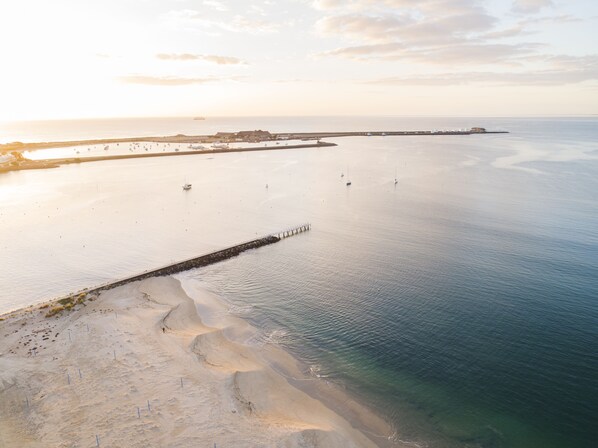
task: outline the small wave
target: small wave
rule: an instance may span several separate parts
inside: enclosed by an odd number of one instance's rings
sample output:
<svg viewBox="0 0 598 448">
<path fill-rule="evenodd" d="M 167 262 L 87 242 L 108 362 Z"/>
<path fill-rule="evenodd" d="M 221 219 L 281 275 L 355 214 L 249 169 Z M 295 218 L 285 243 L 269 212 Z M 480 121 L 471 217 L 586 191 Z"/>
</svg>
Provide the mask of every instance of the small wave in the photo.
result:
<svg viewBox="0 0 598 448">
<path fill-rule="evenodd" d="M 279 345 L 283 343 L 288 340 L 289 336 L 288 331 L 281 329 L 276 329 L 265 335 L 265 344 L 274 344 Z"/>
<path fill-rule="evenodd" d="M 309 366 L 309 375 L 313 377 L 320 378 L 328 378 L 330 375 L 320 373 L 322 369 L 320 365 L 316 364 Z"/>
<path fill-rule="evenodd" d="M 394 444 L 398 443 L 402 446 L 406 445 L 408 446 L 412 446 L 416 448 L 428 448 L 429 445 L 427 443 L 419 441 L 418 442 L 410 440 L 405 440 L 400 438 L 398 432 L 394 431 L 391 435 L 386 438 Z"/>
<path fill-rule="evenodd" d="M 262 346 L 267 344 L 282 345 L 289 340 L 290 336 L 288 331 L 281 329 L 277 329 L 269 332 L 262 332 L 257 334 L 249 339 L 246 343 L 256 346 Z"/>
<path fill-rule="evenodd" d="M 249 304 L 247 305 L 243 305 L 237 306 L 235 305 L 229 306 L 228 311 L 229 314 L 236 315 L 246 315 L 250 314 L 253 310 L 254 309 L 253 305 Z"/>
</svg>

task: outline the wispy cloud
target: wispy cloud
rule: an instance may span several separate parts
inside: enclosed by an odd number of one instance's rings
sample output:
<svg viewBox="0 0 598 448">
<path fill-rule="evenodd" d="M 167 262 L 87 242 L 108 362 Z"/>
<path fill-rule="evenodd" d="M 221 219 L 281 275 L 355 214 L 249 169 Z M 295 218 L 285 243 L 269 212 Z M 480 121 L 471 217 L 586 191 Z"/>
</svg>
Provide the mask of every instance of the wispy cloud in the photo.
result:
<svg viewBox="0 0 598 448">
<path fill-rule="evenodd" d="M 194 77 L 190 78 L 186 77 L 152 76 L 142 75 L 129 75 L 127 76 L 121 76 L 119 79 L 123 82 L 129 84 L 147 85 L 156 86 L 180 86 L 196 84 L 203 84 L 221 81 L 224 79 L 216 78 L 202 78 Z"/>
<path fill-rule="evenodd" d="M 207 7 L 222 12 L 228 11 L 231 9 L 226 4 L 221 1 L 215 0 L 202 0 L 202 4 Z"/>
<path fill-rule="evenodd" d="M 260 18 L 252 18 L 238 14 L 224 19 L 210 18 L 201 12 L 196 10 L 182 10 L 170 11 L 167 15 L 168 19 L 183 23 L 208 30 L 217 30 L 241 33 L 260 34 L 272 33 L 279 30 L 280 24 Z"/>
<path fill-rule="evenodd" d="M 434 14 L 428 13 L 424 10 L 400 9 L 372 13 L 368 12 L 347 13 L 325 16 L 316 23 L 316 29 L 321 35 L 345 37 L 354 40 L 384 42 L 400 42 L 413 46 L 421 46 L 454 43 L 463 43 L 477 39 L 478 34 L 487 32 L 494 27 L 498 20 L 479 8 L 473 8 L 465 12 L 444 11 Z"/>
<path fill-rule="evenodd" d="M 315 9 L 322 10 L 328 10 L 340 7 L 350 2 L 345 1 L 341 0 L 313 0 L 311 4 Z"/>
<path fill-rule="evenodd" d="M 186 61 L 203 61 L 213 63 L 220 65 L 239 65 L 246 64 L 244 61 L 238 58 L 225 56 L 215 55 L 189 54 L 190 53 L 174 54 L 169 54 L 161 53 L 156 55 L 157 58 L 163 60 Z"/>
<path fill-rule="evenodd" d="M 541 70 L 533 70 L 514 72 L 460 72 L 414 75 L 402 77 L 392 77 L 382 78 L 365 82 L 368 84 L 438 86 L 479 84 L 494 85 L 541 86 L 554 86 L 579 83 L 589 81 L 598 81 L 598 57 L 590 57 L 554 56 L 546 59 L 549 68 Z"/>
<path fill-rule="evenodd" d="M 447 65 L 451 64 L 470 65 L 484 65 L 491 64 L 503 66 L 515 66 L 521 64 L 520 58 L 534 53 L 535 45 L 531 44 L 493 44 L 489 43 L 483 44 L 470 43 L 436 46 L 428 46 L 424 48 L 413 48 L 401 43 L 387 43 L 341 48 L 324 53 L 319 56 L 338 56 L 358 60 L 399 61 L 407 61 L 430 65 Z"/>
<path fill-rule="evenodd" d="M 552 0 L 513 0 L 513 11 L 518 13 L 529 14 L 539 13 L 542 9 L 550 7 L 554 5 Z"/>
</svg>

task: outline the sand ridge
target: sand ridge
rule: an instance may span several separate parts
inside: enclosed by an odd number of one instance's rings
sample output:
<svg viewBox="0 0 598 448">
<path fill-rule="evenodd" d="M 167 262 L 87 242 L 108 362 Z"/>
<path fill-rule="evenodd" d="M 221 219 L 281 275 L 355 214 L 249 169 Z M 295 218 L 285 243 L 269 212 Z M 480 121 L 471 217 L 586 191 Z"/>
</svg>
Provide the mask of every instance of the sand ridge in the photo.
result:
<svg viewBox="0 0 598 448">
<path fill-rule="evenodd" d="M 387 444 L 374 442 L 323 403 L 293 385 L 281 372 L 292 373 L 296 368 L 290 355 L 271 352 L 281 349 L 250 346 L 241 342 L 252 333 L 250 326 L 243 320 L 227 316 L 204 323 L 196 310 L 223 307 L 206 293 L 205 300 L 191 299 L 175 277 L 158 277 L 129 284 L 102 293 L 97 299 L 77 305 L 71 312 L 47 318 L 45 309 L 34 307 L 5 315 L 0 324 L 0 447 L 89 447 L 97 445 L 115 447 L 189 447 L 193 446 L 248 447 L 373 447 Z M 277 367 L 263 360 L 277 355 Z"/>
</svg>

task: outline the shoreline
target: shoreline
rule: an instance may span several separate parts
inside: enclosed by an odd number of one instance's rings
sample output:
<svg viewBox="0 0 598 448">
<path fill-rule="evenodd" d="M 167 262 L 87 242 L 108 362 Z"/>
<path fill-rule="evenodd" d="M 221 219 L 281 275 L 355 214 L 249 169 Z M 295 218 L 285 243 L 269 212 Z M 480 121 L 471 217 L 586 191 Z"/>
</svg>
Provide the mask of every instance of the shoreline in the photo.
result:
<svg viewBox="0 0 598 448">
<path fill-rule="evenodd" d="M 32 306 L 0 316 L 0 438 L 8 446 L 41 446 L 41 441 L 54 445 L 79 443 L 92 444 L 96 435 L 109 444 L 116 442 L 129 446 L 186 446 L 195 445 L 249 446 L 273 442 L 290 447 L 382 447 L 400 446 L 392 441 L 393 430 L 386 422 L 333 385 L 304 373 L 299 361 L 279 346 L 250 344 L 259 332 L 245 320 L 230 314 L 224 301 L 206 290 L 190 286 L 183 280 L 171 276 L 150 278 L 86 296 L 70 310 L 47 318 L 48 304 Z"/>
<path fill-rule="evenodd" d="M 275 146 L 244 147 L 220 149 L 210 149 L 187 151 L 152 153 L 128 154 L 101 156 L 79 157 L 33 160 L 24 158 L 20 160 L 18 165 L 10 165 L 0 166 L 0 173 L 25 170 L 40 169 L 57 168 L 63 165 L 75 164 L 113 160 L 135 159 L 148 158 L 199 155 L 210 155 L 214 154 L 278 150 L 333 147 L 338 145 L 335 143 L 322 142 L 295 145 Z"/>
</svg>

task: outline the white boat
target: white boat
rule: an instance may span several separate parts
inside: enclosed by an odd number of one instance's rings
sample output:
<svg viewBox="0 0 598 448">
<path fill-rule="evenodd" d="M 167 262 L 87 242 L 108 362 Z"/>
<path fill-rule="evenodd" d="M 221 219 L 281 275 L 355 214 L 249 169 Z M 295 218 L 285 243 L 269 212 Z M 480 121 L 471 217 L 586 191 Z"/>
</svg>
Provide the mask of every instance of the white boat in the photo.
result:
<svg viewBox="0 0 598 448">
<path fill-rule="evenodd" d="M 205 149 L 205 147 L 201 145 L 191 145 L 191 144 L 187 147 L 190 149 L 198 150 L 203 149 Z"/>
<path fill-rule="evenodd" d="M 109 148 L 109 147 L 107 144 L 104 148 L 104 150 L 108 150 Z"/>
<path fill-rule="evenodd" d="M 229 145 L 226 143 L 216 143 L 211 146 L 211 148 L 216 149 L 229 149 Z"/>
<path fill-rule="evenodd" d="M 191 189 L 192 188 L 192 184 L 188 183 L 185 183 L 182 188 L 183 188 L 183 190 L 187 191 Z"/>
</svg>

